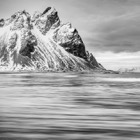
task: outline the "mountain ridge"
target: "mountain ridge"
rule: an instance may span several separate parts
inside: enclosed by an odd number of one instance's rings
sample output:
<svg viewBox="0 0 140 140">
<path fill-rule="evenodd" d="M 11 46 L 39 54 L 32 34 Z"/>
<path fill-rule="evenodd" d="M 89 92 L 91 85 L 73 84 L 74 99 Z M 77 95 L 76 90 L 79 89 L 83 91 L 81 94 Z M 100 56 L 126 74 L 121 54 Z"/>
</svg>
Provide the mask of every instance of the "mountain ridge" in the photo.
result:
<svg viewBox="0 0 140 140">
<path fill-rule="evenodd" d="M 96 69 L 102 71 L 106 70 L 102 65 L 98 63 L 93 54 L 87 51 L 81 37 L 76 29 L 72 27 L 70 23 L 63 24 L 60 20 L 57 12 L 53 7 L 48 7 L 43 13 L 35 12 L 32 16 L 27 12 L 25 10 L 17 12 L 8 19 L 1 19 L 0 22 L 0 70 L 8 70 L 12 71 L 25 70 L 36 71 L 34 70 L 43 71 L 45 70 L 50 71 L 88 71 Z"/>
</svg>

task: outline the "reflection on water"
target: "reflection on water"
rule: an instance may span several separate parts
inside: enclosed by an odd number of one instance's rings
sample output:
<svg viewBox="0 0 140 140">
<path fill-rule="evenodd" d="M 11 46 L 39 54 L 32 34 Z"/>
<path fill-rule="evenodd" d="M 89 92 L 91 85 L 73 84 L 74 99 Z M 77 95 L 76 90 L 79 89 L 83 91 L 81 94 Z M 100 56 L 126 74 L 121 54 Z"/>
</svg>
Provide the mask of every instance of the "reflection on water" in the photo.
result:
<svg viewBox="0 0 140 140">
<path fill-rule="evenodd" d="M 140 74 L 111 75 L 91 74 L 77 74 L 55 73 L 51 74 L 43 73 L 24 73 L 20 74 L 12 73 L 1 73 L 0 76 L 0 140 L 74 140 L 140 140 Z"/>
</svg>

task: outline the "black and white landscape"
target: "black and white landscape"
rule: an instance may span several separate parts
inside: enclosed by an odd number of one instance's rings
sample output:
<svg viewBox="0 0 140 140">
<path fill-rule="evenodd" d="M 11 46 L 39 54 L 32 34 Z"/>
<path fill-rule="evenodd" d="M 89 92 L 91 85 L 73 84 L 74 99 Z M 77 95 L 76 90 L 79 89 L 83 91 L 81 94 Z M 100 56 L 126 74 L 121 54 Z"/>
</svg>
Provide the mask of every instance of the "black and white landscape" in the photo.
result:
<svg viewBox="0 0 140 140">
<path fill-rule="evenodd" d="M 138 0 L 23 0 L 4 0 L 0 2 L 0 96 L 0 140 L 140 140 L 140 46 L 140 1 Z"/>
</svg>

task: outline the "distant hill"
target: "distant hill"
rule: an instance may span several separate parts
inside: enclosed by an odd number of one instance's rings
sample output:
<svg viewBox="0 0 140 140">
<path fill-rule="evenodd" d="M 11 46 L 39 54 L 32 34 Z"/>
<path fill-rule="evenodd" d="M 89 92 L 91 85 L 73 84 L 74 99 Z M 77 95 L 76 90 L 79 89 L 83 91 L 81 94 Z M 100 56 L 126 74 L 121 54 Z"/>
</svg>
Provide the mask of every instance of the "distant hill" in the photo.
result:
<svg viewBox="0 0 140 140">
<path fill-rule="evenodd" d="M 121 68 L 117 71 L 122 72 L 127 72 L 140 73 L 140 67 L 135 67 L 133 68 Z"/>
</svg>

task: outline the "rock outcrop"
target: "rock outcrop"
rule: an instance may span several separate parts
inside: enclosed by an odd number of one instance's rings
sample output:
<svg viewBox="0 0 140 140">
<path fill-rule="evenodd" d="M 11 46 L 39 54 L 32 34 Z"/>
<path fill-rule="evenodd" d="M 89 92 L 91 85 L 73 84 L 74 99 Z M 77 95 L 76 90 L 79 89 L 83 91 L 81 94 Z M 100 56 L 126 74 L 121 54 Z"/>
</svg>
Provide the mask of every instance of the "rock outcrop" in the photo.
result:
<svg viewBox="0 0 140 140">
<path fill-rule="evenodd" d="M 25 11 L 20 11 L 14 14 L 8 19 L 5 20 L 3 19 L 0 20 L 0 70 L 26 70 L 45 71 L 43 70 L 50 71 L 75 71 L 92 70 L 96 69 L 105 70 L 102 65 L 98 63 L 93 55 L 87 51 L 86 52 L 85 46 L 78 32 L 70 23 L 64 24 L 61 23 L 57 12 L 54 8 L 48 7 L 43 13 L 37 12 L 31 17 L 29 13 Z"/>
</svg>

